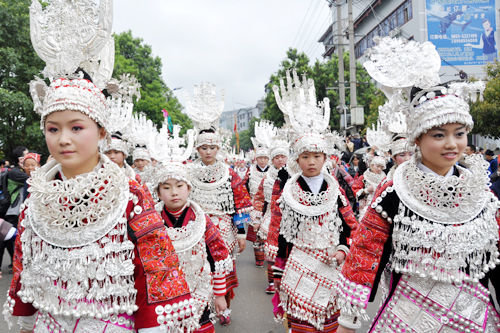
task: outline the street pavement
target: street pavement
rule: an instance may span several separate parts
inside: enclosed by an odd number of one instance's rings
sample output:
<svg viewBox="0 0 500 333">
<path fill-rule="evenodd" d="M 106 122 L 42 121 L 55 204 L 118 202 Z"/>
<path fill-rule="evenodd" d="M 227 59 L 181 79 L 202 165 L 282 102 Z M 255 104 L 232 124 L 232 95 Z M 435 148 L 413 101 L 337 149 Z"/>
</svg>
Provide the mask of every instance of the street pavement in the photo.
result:
<svg viewBox="0 0 500 333">
<path fill-rule="evenodd" d="M 231 305 L 232 313 L 232 323 L 228 326 L 220 326 L 217 322 L 215 330 L 219 333 L 286 333 L 284 326 L 275 322 L 273 318 L 271 301 L 272 295 L 267 295 L 264 291 L 267 285 L 266 269 L 255 267 L 252 244 L 247 241 L 247 249 L 238 257 L 237 264 L 237 271 L 240 285 L 236 290 L 236 296 Z M 0 280 L 0 309 L 2 309 L 10 283 L 12 275 L 8 273 L 8 266 L 10 259 L 5 252 L 2 269 L 3 276 Z M 19 329 L 16 327 L 9 331 L 1 313 L 0 316 L 0 333 L 19 332 Z M 363 327 L 358 333 L 366 332 L 367 328 Z M 373 316 L 373 310 L 368 312 Z"/>
</svg>

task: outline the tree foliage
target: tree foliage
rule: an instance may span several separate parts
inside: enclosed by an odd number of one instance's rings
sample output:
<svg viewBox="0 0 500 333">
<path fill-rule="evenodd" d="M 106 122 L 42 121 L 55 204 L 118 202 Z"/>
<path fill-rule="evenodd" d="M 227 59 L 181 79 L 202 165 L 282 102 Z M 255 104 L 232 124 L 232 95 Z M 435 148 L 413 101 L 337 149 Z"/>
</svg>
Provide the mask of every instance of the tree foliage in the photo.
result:
<svg viewBox="0 0 500 333">
<path fill-rule="evenodd" d="M 318 101 L 327 96 L 330 100 L 331 112 L 330 123 L 331 129 L 338 129 L 340 124 L 340 114 L 337 108 L 339 104 L 338 80 L 338 58 L 335 54 L 329 61 L 322 62 L 318 60 L 312 65 L 309 64 L 310 60 L 304 53 L 300 53 L 295 49 L 290 48 L 287 52 L 286 57 L 281 63 L 277 72 L 271 75 L 270 80 L 266 87 L 266 105 L 262 117 L 271 121 L 277 126 L 281 126 L 284 120 L 283 115 L 276 104 L 274 93 L 272 89 L 273 85 L 279 85 L 280 78 L 284 78 L 287 70 L 295 68 L 299 75 L 304 74 L 315 81 L 316 94 Z M 372 111 L 370 106 L 377 90 L 365 69 L 358 63 L 356 64 L 357 92 L 357 105 L 365 107 L 365 120 Z M 344 62 L 345 66 L 344 79 L 347 88 L 349 80 L 349 53 L 344 53 Z M 350 96 L 349 89 L 346 89 L 346 105 L 349 106 Z"/>
<path fill-rule="evenodd" d="M 30 35 L 29 12 L 30 0 L 0 0 L 0 145 L 1 155 L 11 159 L 10 155 L 14 147 L 23 145 L 48 157 L 48 155 L 43 135 L 39 127 L 39 116 L 34 112 L 28 84 L 44 67 L 44 63 L 36 54 L 31 44 Z"/>
<path fill-rule="evenodd" d="M 133 38 L 131 30 L 114 35 L 115 43 L 115 57 L 114 78 L 124 73 L 129 73 L 135 75 L 141 85 L 141 100 L 135 101 L 134 112 L 144 112 L 155 124 L 159 125 L 163 122 L 164 118 L 161 110 L 164 109 L 168 111 L 174 124 L 180 124 L 184 130 L 192 127 L 191 123 L 188 117 L 181 112 L 182 106 L 171 90 L 167 86 L 162 78 L 162 63 L 160 58 L 152 56 L 152 50 L 150 46 L 143 43 L 142 38 Z"/>
<path fill-rule="evenodd" d="M 20 145 L 26 146 L 30 149 L 41 153 L 47 158 L 48 152 L 42 132 L 39 127 L 40 117 L 34 112 L 28 84 L 35 76 L 40 74 L 45 65 L 43 61 L 38 57 L 31 44 L 29 14 L 30 0 L 0 0 L 0 156 L 10 158 L 10 154 L 14 147 Z M 150 46 L 143 44 L 142 39 L 132 37 L 131 31 L 115 35 L 115 43 L 116 47 L 114 77 L 118 77 L 123 73 L 131 73 L 137 77 L 142 86 L 141 91 L 142 99 L 135 106 L 135 110 L 145 112 L 157 125 L 163 121 L 162 109 L 168 110 L 173 122 L 180 124 L 185 128 L 191 128 L 191 123 L 187 116 L 181 113 L 182 108 L 181 104 L 164 82 L 161 75 L 162 64 L 160 57 L 154 57 Z"/>
<path fill-rule="evenodd" d="M 474 121 L 473 133 L 481 134 L 481 135 L 494 137 L 496 138 L 500 137 L 500 107 L 499 109 L 500 101 L 500 63 L 497 59 L 495 62 L 491 63 L 486 66 L 487 77 L 488 81 L 484 93 L 484 101 L 479 101 L 471 105 L 471 111 Z"/>
</svg>

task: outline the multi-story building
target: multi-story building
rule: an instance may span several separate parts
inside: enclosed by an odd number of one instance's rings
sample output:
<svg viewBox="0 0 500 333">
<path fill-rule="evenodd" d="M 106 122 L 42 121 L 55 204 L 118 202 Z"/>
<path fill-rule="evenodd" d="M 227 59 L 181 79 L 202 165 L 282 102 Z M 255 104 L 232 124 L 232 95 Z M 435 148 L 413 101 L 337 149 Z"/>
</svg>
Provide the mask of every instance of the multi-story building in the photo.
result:
<svg viewBox="0 0 500 333">
<path fill-rule="evenodd" d="M 398 37 L 420 41 L 430 41 L 434 44 L 442 59 L 441 75 L 443 82 L 456 79 L 463 78 L 463 73 L 476 78 L 482 78 L 485 74 L 485 64 L 498 56 L 496 41 L 500 40 L 496 27 L 496 23 L 499 19 L 500 0 L 353 0 L 353 10 L 355 41 L 355 54 L 358 61 L 364 62 L 367 50 L 374 45 L 377 36 L 385 36 Z M 329 57 L 334 53 L 337 42 L 336 22 L 322 35 L 319 41 L 325 45 L 324 57 Z M 347 29 L 347 4 L 344 0 L 340 8 L 342 15 L 342 31 L 344 50 L 348 50 Z M 339 7 L 334 5 L 332 18 L 336 18 L 336 11 Z"/>
<path fill-rule="evenodd" d="M 249 129 L 250 121 L 253 117 L 259 118 L 263 111 L 265 104 L 264 100 L 260 100 L 255 107 L 251 107 L 241 108 L 236 110 L 226 111 L 222 113 L 220 120 L 220 127 L 233 131 L 234 129 L 235 120 L 237 121 L 237 125 L 238 131 L 241 131 Z"/>
</svg>

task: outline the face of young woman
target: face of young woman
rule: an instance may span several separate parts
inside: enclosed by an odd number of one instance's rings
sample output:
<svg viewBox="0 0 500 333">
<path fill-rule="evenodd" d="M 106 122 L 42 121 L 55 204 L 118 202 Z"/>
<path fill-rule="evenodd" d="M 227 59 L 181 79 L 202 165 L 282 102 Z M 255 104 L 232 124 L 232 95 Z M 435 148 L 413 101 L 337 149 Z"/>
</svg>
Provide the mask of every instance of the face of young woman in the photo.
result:
<svg viewBox="0 0 500 333">
<path fill-rule="evenodd" d="M 99 128 L 96 122 L 86 115 L 77 111 L 62 111 L 54 112 L 48 115 L 45 122 L 45 138 L 50 153 L 61 165 L 64 175 L 69 178 L 92 171 L 99 161 L 98 144 L 99 140 L 104 138 L 106 133 L 103 128 Z"/>
<path fill-rule="evenodd" d="M 260 168 L 263 169 L 266 167 L 269 161 L 269 158 L 265 156 L 261 156 L 256 158 L 257 163 Z"/>
<path fill-rule="evenodd" d="M 370 169 L 373 173 L 378 174 L 382 173 L 383 169 L 383 166 L 382 165 L 373 163 L 374 164 L 370 164 Z"/>
<path fill-rule="evenodd" d="M 31 174 L 39 165 L 34 159 L 30 158 L 23 160 L 23 168 L 24 170 L 28 176 L 31 176 Z"/>
<path fill-rule="evenodd" d="M 302 174 L 307 177 L 311 177 L 318 176 L 321 172 L 321 171 L 326 159 L 325 153 L 315 152 L 305 152 L 300 154 L 297 161 L 299 165 L 302 170 Z"/>
<path fill-rule="evenodd" d="M 280 169 L 286 165 L 288 158 L 287 156 L 283 155 L 275 155 L 277 156 L 273 157 L 272 162 L 273 166 L 277 169 Z"/>
<path fill-rule="evenodd" d="M 394 157 L 393 155 L 396 165 L 398 165 L 398 166 L 404 162 L 409 160 L 411 158 L 412 154 L 413 153 L 407 152 L 403 152 L 398 154 L 397 153 Z"/>
<path fill-rule="evenodd" d="M 214 145 L 201 145 L 197 150 L 200 155 L 202 162 L 206 165 L 210 165 L 215 163 L 216 161 L 216 156 L 219 149 L 218 146 Z"/>
<path fill-rule="evenodd" d="M 105 155 L 110 158 L 110 160 L 117 164 L 119 167 L 123 167 L 124 166 L 125 156 L 123 152 L 112 149 L 106 152 Z"/>
<path fill-rule="evenodd" d="M 148 160 L 142 159 L 137 159 L 135 160 L 134 161 L 134 165 L 138 170 L 142 172 L 146 166 L 150 163 Z"/>
<path fill-rule="evenodd" d="M 177 211 L 183 207 L 186 203 L 190 192 L 190 188 L 186 182 L 177 180 L 172 178 L 163 183 L 159 185 L 158 191 L 159 197 L 164 203 L 168 210 Z"/>
<path fill-rule="evenodd" d="M 426 133 L 420 136 L 415 143 L 419 146 L 422 156 L 422 163 L 435 172 L 440 175 L 446 175 L 452 166 L 456 164 L 463 154 L 467 145 L 467 132 L 465 126 L 461 124 L 453 123 L 455 124 L 448 124 L 433 128 Z"/>
</svg>

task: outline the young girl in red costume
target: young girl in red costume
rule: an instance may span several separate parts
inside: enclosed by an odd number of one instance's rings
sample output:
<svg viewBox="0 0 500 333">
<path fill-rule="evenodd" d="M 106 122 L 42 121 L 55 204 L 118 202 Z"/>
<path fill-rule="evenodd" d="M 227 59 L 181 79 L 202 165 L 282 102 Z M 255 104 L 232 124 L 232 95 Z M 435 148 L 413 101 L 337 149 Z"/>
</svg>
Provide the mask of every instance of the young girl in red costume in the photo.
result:
<svg viewBox="0 0 500 333">
<path fill-rule="evenodd" d="M 276 287 L 279 292 L 280 305 L 286 313 L 289 326 L 292 333 L 307 332 L 335 332 L 338 326 L 337 321 L 339 311 L 336 292 L 333 288 L 345 257 L 349 251 L 348 242 L 351 230 L 356 227 L 356 221 L 349 203 L 337 180 L 323 169 L 327 156 L 332 153 L 334 145 L 334 135 L 327 131 L 330 114 L 329 103 L 327 99 L 317 105 L 313 81 L 305 78 L 301 81 L 294 71 L 293 80 L 287 72 L 288 85 L 281 83 L 281 97 L 278 88 L 274 87 L 277 103 L 281 110 L 289 117 L 292 128 L 292 153 L 289 161 L 289 170 L 293 173 L 291 178 L 287 180 L 278 202 L 279 206 L 275 213 L 280 220 L 278 248 L 274 269 Z"/>
<path fill-rule="evenodd" d="M 193 122 L 197 131 L 195 147 L 200 157 L 190 165 L 190 180 L 193 186 L 191 197 L 209 216 L 213 223 L 217 226 L 234 261 L 238 253 L 242 252 L 246 246 L 246 235 L 244 224 L 250 220 L 249 213 L 253 210 L 248 192 L 237 173 L 216 156 L 221 148 L 221 140 L 215 126 L 218 126 L 220 116 L 225 102 L 217 100 L 215 85 L 207 83 L 203 83 L 195 88 L 194 96 L 186 104 L 186 112 Z M 229 307 L 231 301 L 234 297 L 234 290 L 238 285 L 235 264 L 233 270 L 228 276 L 226 282 L 226 300 Z M 230 324 L 230 313 L 229 308 L 221 318 L 223 324 Z"/>
<path fill-rule="evenodd" d="M 196 311 L 192 314 L 199 322 L 199 328 L 193 332 L 200 333 L 216 332 L 213 324 L 215 314 L 222 314 L 228 307 L 225 299 L 226 289 L 226 275 L 232 271 L 232 259 L 217 228 L 199 205 L 188 199 L 192 186 L 187 173 L 187 166 L 183 164 L 181 154 L 177 151 L 169 160 L 157 165 L 154 178 L 158 196 L 161 201 L 156 207 L 162 217 L 179 258 L 181 267 L 185 273 L 191 294 L 195 301 Z M 185 159 L 189 158 L 192 147 L 185 150 Z"/>
<path fill-rule="evenodd" d="M 33 173 L 30 182 L 30 194 L 21 213 L 15 251 L 13 278 L 3 312 L 8 322 L 16 316 L 22 332 L 147 332 L 166 332 L 193 327 L 192 307 L 194 303 L 173 247 L 160 217 L 142 186 L 122 173 L 117 165 L 98 152 L 98 140 L 108 139 L 108 102 L 99 88 L 79 71 L 76 76 L 62 77 L 60 73 L 72 73 L 72 66 L 60 60 L 64 55 L 55 59 L 48 58 L 46 72 L 51 72 L 55 78 L 48 88 L 42 80 L 32 81 L 31 88 L 36 111 L 41 115 L 41 124 L 49 151 L 54 159 Z M 50 15 L 70 15 L 65 22 L 79 26 L 93 21 L 74 8 L 74 3 L 50 3 L 43 10 L 39 1 L 34 1 L 31 10 L 32 36 L 36 51 L 43 50 L 45 44 L 37 38 L 41 30 L 48 34 L 62 29 Z M 110 12 L 101 8 L 99 24 L 108 23 Z M 110 29 L 100 26 L 99 35 L 111 38 Z M 83 11 L 87 15 L 96 12 L 96 7 Z M 93 76 L 99 76 L 89 68 Z M 70 46 L 60 45 L 63 50 Z"/>
</svg>

